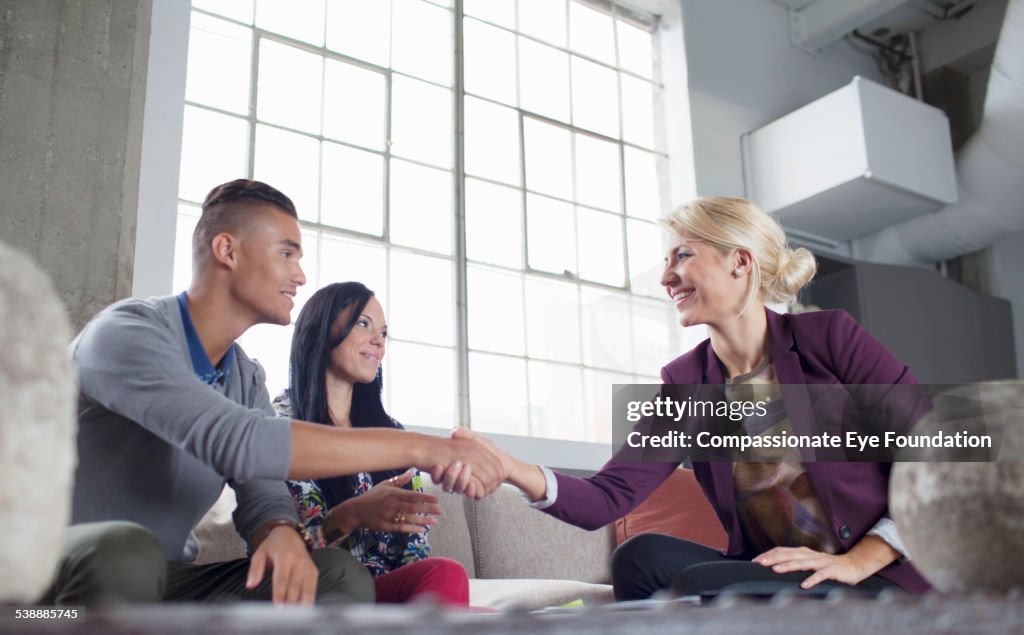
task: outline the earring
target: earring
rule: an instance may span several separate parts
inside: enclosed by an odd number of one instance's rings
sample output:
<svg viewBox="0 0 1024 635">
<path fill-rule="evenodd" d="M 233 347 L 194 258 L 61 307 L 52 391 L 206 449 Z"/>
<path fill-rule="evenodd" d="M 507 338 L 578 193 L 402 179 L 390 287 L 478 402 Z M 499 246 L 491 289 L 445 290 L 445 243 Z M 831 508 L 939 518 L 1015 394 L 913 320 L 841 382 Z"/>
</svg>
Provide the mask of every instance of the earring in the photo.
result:
<svg viewBox="0 0 1024 635">
<path fill-rule="evenodd" d="M 734 271 L 734 276 L 736 277 L 740 277 L 742 273 L 742 269 L 740 268 L 736 268 Z"/>
</svg>

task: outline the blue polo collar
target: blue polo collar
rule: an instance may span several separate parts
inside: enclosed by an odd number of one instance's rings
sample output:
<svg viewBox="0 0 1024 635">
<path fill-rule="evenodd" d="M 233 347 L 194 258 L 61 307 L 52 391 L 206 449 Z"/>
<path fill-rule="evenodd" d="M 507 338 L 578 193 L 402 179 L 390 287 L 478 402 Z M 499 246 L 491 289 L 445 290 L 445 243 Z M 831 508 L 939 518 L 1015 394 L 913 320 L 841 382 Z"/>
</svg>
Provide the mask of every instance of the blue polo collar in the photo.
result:
<svg viewBox="0 0 1024 635">
<path fill-rule="evenodd" d="M 234 344 L 230 347 L 221 362 L 219 368 L 214 367 L 205 350 L 194 326 L 190 313 L 186 292 L 182 292 L 177 297 L 180 310 L 186 339 L 193 369 L 198 378 L 205 383 L 211 385 L 226 381 L 235 357 Z"/>
</svg>

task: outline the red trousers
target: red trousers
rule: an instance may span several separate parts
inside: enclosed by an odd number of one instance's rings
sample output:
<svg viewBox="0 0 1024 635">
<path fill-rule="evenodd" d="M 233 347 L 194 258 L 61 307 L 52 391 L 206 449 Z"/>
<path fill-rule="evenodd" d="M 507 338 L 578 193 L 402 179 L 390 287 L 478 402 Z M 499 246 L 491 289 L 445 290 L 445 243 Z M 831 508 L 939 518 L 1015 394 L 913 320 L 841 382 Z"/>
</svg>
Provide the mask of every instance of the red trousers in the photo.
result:
<svg viewBox="0 0 1024 635">
<path fill-rule="evenodd" d="M 461 564 L 452 559 L 440 557 L 432 557 L 407 564 L 386 574 L 374 578 L 376 590 L 376 602 L 381 603 L 404 603 L 416 598 L 429 596 L 440 605 L 468 607 L 469 594 L 467 573 Z"/>
</svg>

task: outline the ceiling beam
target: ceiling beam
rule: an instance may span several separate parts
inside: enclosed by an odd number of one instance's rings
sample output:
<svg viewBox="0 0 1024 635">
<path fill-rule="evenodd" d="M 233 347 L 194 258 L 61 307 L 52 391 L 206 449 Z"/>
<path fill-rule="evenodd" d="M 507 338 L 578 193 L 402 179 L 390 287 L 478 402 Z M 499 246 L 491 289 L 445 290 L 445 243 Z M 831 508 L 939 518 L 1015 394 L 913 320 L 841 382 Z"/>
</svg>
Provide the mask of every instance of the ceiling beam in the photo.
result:
<svg viewBox="0 0 1024 635">
<path fill-rule="evenodd" d="M 840 39 L 851 31 L 882 16 L 907 2 L 909 0 L 816 0 L 802 8 L 790 11 L 790 25 L 791 39 L 796 46 L 816 53 L 826 46 Z"/>
<path fill-rule="evenodd" d="M 941 21 L 924 30 L 918 40 L 921 56 L 921 69 L 924 74 L 954 63 L 961 59 L 993 45 L 998 39 L 1007 4 L 1004 0 L 991 0 L 976 3 L 972 10 L 959 19 Z"/>
<path fill-rule="evenodd" d="M 784 6 L 789 9 L 798 10 L 813 2 L 815 0 L 774 0 L 775 2 Z"/>
</svg>

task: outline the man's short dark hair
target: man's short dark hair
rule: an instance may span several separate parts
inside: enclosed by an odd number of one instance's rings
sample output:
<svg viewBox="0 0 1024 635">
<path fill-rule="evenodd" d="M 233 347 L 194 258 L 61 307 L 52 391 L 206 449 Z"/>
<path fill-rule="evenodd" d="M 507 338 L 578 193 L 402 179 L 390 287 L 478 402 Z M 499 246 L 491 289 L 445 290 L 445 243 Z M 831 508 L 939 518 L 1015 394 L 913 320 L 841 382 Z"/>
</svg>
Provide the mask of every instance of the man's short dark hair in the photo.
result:
<svg viewBox="0 0 1024 635">
<path fill-rule="evenodd" d="M 238 233 L 248 221 L 255 217 L 256 210 L 266 205 L 270 205 L 293 218 L 298 218 L 295 206 L 291 199 L 275 188 L 263 182 L 245 179 L 238 179 L 213 187 L 202 204 L 202 214 L 193 233 L 192 249 L 194 263 L 203 262 L 210 252 L 210 245 L 213 237 L 223 232 Z"/>
</svg>

